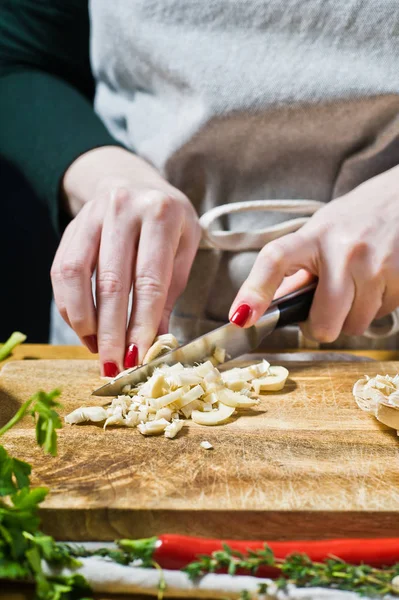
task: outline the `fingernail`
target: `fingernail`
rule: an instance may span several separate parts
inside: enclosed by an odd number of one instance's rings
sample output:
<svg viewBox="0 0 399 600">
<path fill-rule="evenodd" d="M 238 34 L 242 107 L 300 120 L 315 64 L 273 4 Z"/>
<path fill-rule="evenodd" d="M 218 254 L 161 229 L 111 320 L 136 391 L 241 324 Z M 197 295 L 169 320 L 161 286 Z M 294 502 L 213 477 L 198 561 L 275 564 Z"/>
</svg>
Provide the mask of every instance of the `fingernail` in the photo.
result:
<svg viewBox="0 0 399 600">
<path fill-rule="evenodd" d="M 132 343 L 127 347 L 124 360 L 124 368 L 127 369 L 137 366 L 138 362 L 138 348 L 136 344 Z"/>
<path fill-rule="evenodd" d="M 96 354 L 98 353 L 98 347 L 97 336 L 95 335 L 91 335 L 83 337 L 83 341 L 84 343 L 91 353 Z"/>
<path fill-rule="evenodd" d="M 230 322 L 238 326 L 243 327 L 247 321 L 252 311 L 251 312 L 251 307 L 247 304 L 241 304 L 232 316 L 230 320 Z"/>
<path fill-rule="evenodd" d="M 116 377 L 119 371 L 117 366 L 116 363 L 112 362 L 107 362 L 103 364 L 104 375 L 107 377 Z"/>
</svg>

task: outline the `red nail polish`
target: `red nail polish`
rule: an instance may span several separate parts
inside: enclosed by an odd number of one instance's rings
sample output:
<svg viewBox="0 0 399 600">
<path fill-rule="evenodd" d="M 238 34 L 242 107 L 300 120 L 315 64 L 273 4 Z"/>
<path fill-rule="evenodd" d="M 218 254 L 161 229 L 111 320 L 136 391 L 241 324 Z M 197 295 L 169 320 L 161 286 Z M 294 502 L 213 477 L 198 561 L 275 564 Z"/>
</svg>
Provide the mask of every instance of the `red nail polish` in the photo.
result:
<svg viewBox="0 0 399 600">
<path fill-rule="evenodd" d="M 107 362 L 103 364 L 104 375 L 107 377 L 116 377 L 119 371 L 117 366 L 116 363 L 112 362 Z"/>
<path fill-rule="evenodd" d="M 132 343 L 127 347 L 124 360 L 124 368 L 127 369 L 137 366 L 138 362 L 138 348 L 136 344 Z"/>
<path fill-rule="evenodd" d="M 243 327 L 247 321 L 252 311 L 251 312 L 251 307 L 247 304 L 241 304 L 232 316 L 230 320 L 230 322 L 238 326 Z"/>
<path fill-rule="evenodd" d="M 90 336 L 85 336 L 83 339 L 84 344 L 86 345 L 90 352 L 94 354 L 98 353 L 98 349 L 97 336 L 95 335 L 88 335 Z"/>
</svg>

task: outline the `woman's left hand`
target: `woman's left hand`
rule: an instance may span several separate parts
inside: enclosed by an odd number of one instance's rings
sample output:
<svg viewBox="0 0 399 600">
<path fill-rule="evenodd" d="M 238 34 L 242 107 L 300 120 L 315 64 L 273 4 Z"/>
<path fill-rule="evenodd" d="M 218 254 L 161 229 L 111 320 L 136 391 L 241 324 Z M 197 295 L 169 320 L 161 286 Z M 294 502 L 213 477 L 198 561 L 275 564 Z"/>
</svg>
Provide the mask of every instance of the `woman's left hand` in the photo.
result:
<svg viewBox="0 0 399 600">
<path fill-rule="evenodd" d="M 367 181 L 345 195 L 329 203 L 315 214 L 299 231 L 269 243 L 261 250 L 249 275 L 239 291 L 230 311 L 230 321 L 242 327 L 248 327 L 254 324 L 265 311 L 273 299 L 301 286 L 314 276 L 318 277 L 318 283 L 309 317 L 303 328 L 306 336 L 325 343 L 333 342 L 342 332 L 351 335 L 362 335 L 373 320 L 386 315 L 399 306 L 399 166 Z"/>
</svg>

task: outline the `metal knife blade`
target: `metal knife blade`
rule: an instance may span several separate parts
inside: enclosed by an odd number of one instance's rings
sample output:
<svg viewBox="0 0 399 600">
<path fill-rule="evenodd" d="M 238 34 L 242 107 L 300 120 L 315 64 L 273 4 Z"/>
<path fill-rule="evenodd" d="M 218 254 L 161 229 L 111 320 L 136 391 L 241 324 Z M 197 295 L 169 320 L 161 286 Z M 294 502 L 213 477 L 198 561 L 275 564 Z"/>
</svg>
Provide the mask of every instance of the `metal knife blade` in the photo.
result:
<svg viewBox="0 0 399 600">
<path fill-rule="evenodd" d="M 306 319 L 314 292 L 315 284 L 310 285 L 273 303 L 263 316 L 251 328 L 243 329 L 229 323 L 200 337 L 185 345 L 181 346 L 145 365 L 125 371 L 108 383 L 94 391 L 92 395 L 101 396 L 112 396 L 120 394 L 124 386 L 129 384 L 133 386 L 146 380 L 152 374 L 156 367 L 163 364 L 172 365 L 178 362 L 188 365 L 201 362 L 212 355 L 216 347 L 224 348 L 228 360 L 236 358 L 257 348 L 265 337 L 274 331 L 276 327 Z"/>
</svg>

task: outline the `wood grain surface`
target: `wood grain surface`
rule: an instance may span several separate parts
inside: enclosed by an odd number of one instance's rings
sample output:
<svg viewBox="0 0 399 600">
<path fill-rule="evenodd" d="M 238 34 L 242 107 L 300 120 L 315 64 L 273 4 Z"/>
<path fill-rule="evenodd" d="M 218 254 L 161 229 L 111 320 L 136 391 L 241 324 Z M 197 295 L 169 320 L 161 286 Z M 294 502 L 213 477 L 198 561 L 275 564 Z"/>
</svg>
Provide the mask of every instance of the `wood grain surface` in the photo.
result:
<svg viewBox="0 0 399 600">
<path fill-rule="evenodd" d="M 344 536 L 399 536 L 399 442 L 395 432 L 379 424 L 355 405 L 351 392 L 354 381 L 364 374 L 397 373 L 399 363 L 291 363 L 290 377 L 284 392 L 266 394 L 258 408 L 233 418 L 225 425 L 208 429 L 191 423 L 177 439 L 145 438 L 136 430 L 121 428 L 103 429 L 97 425 L 67 426 L 59 433 L 59 457 L 45 457 L 35 444 L 32 419 L 28 416 L 4 438 L 6 447 L 15 455 L 34 464 L 34 484 L 49 486 L 51 491 L 42 511 L 44 529 L 60 540 L 110 540 L 122 537 L 143 537 L 168 532 L 231 538 L 293 539 Z M 78 406 L 96 404 L 103 400 L 91 396 L 91 390 L 101 383 L 96 362 L 88 360 L 26 360 L 6 363 L 0 374 L 0 425 L 6 422 L 22 402 L 38 389 L 62 388 L 63 416 Z M 203 440 L 211 441 L 215 450 L 207 451 L 199 446 Z"/>
</svg>

